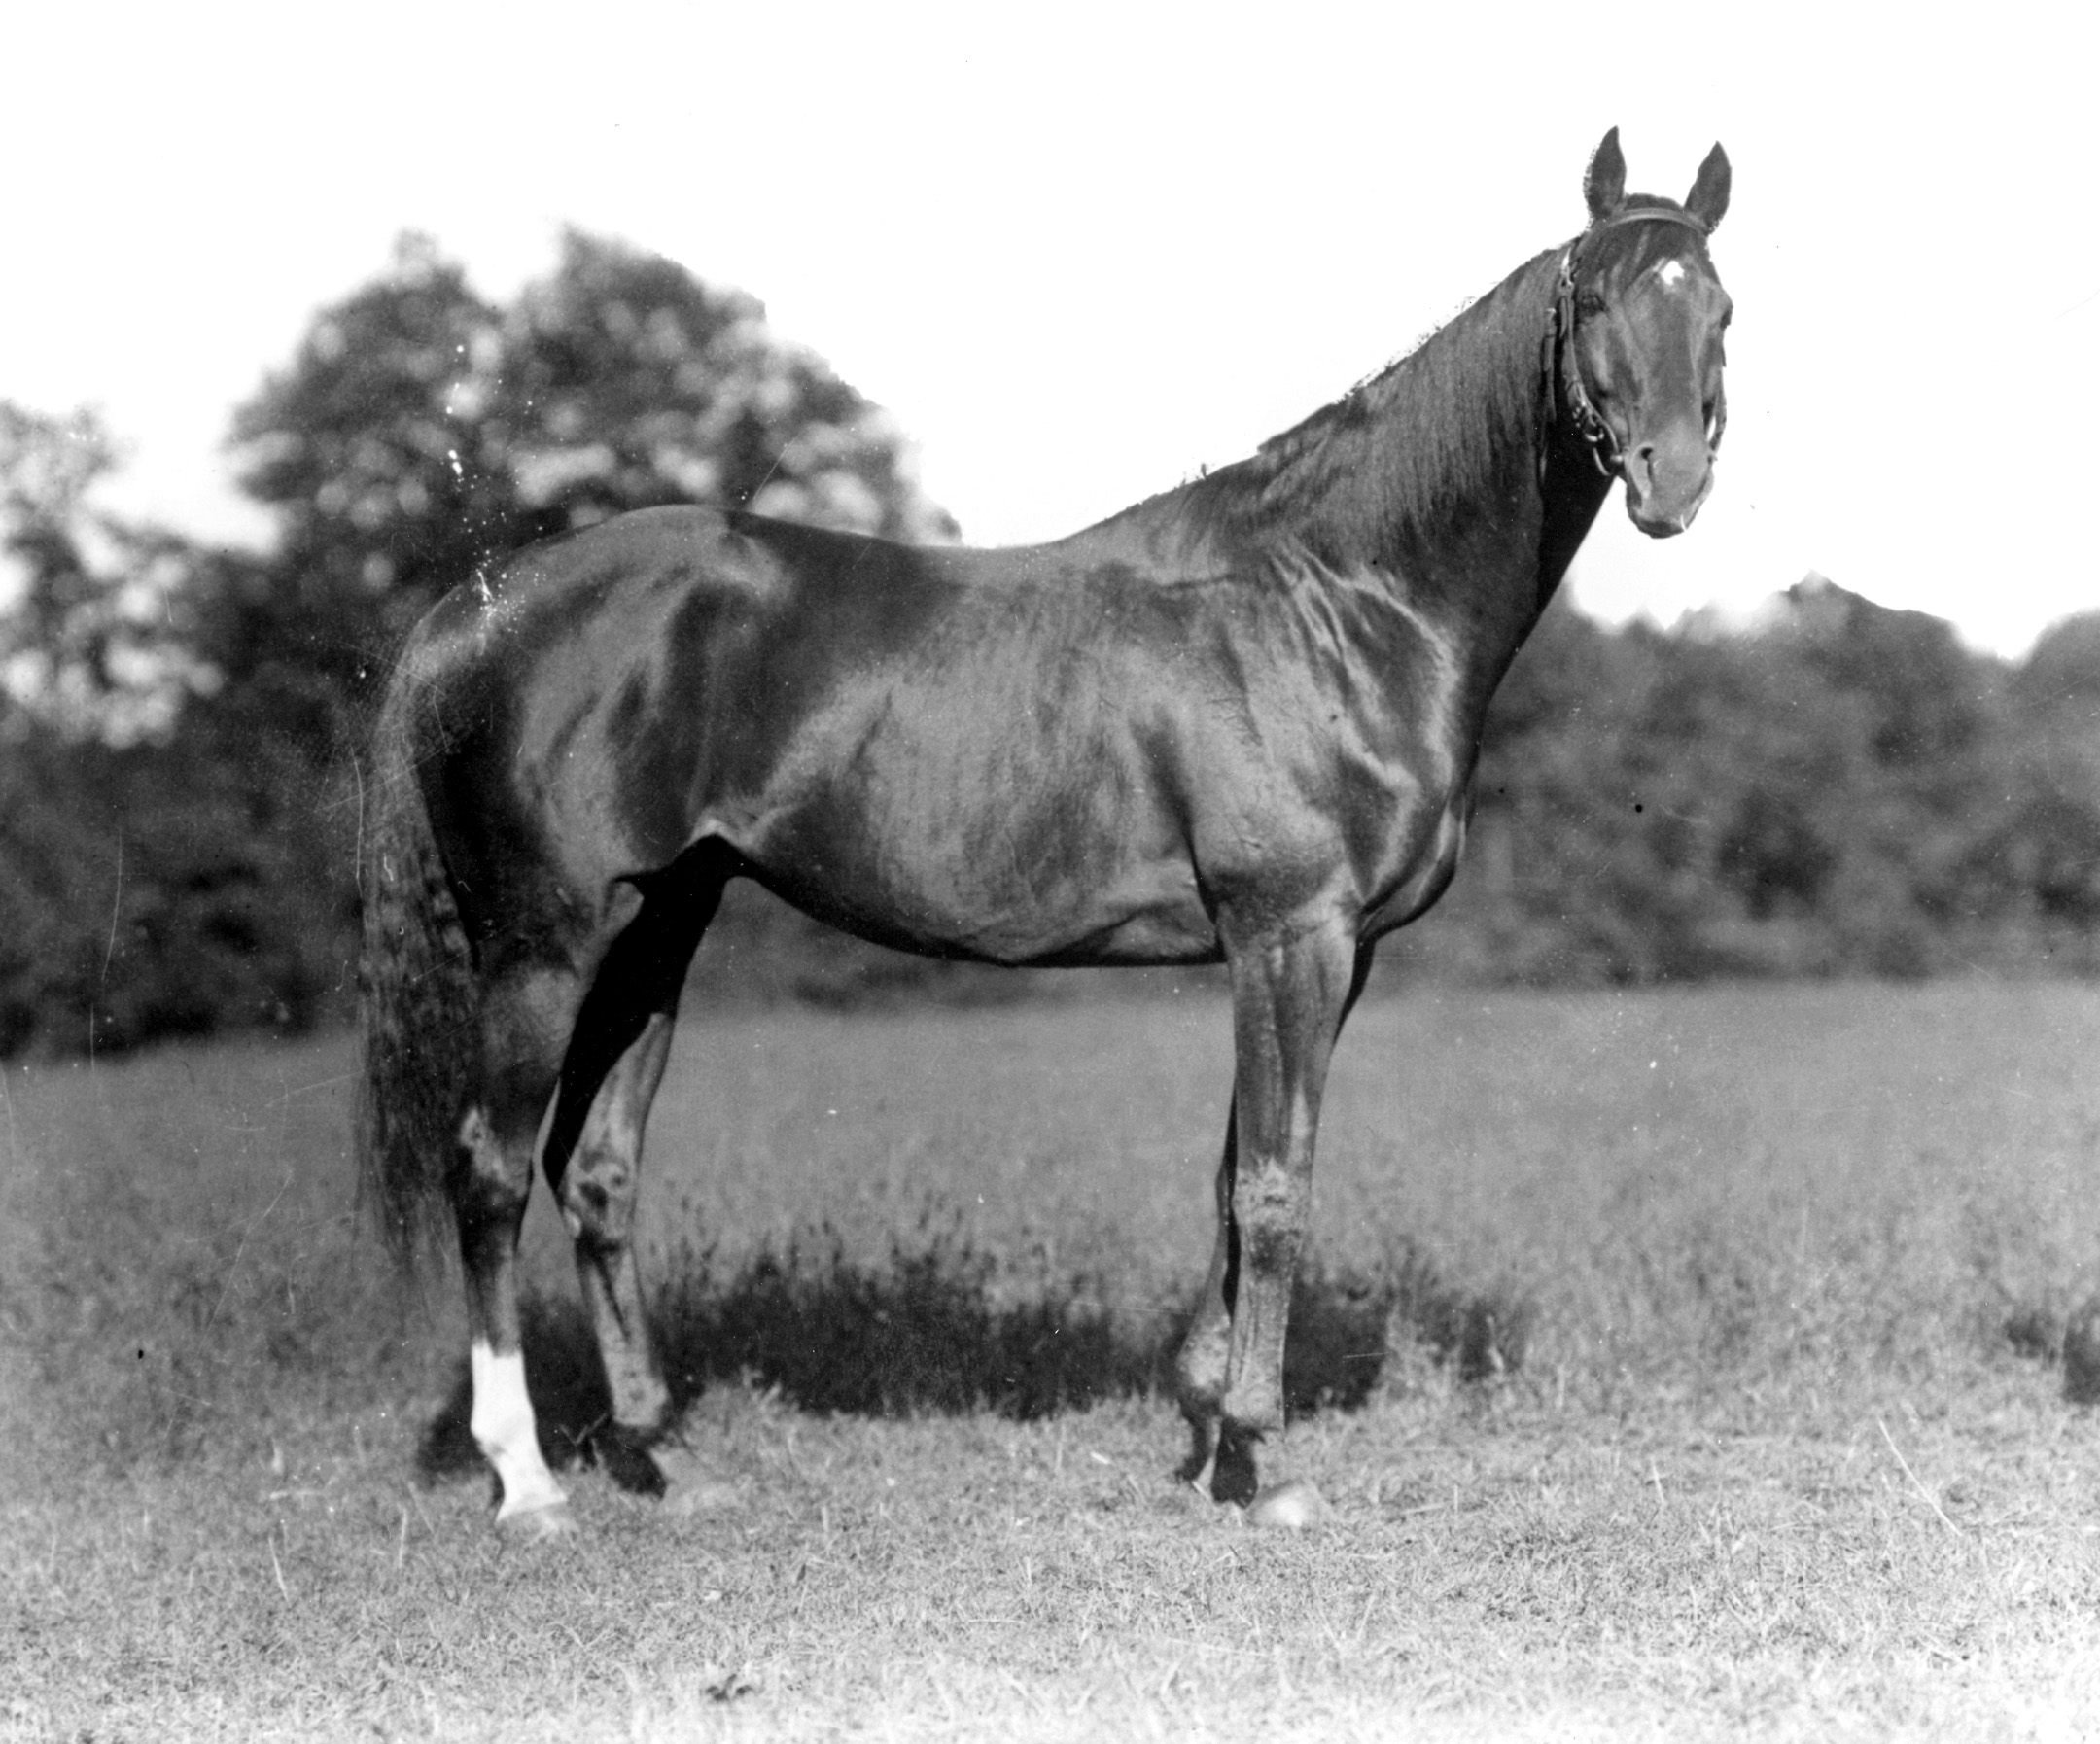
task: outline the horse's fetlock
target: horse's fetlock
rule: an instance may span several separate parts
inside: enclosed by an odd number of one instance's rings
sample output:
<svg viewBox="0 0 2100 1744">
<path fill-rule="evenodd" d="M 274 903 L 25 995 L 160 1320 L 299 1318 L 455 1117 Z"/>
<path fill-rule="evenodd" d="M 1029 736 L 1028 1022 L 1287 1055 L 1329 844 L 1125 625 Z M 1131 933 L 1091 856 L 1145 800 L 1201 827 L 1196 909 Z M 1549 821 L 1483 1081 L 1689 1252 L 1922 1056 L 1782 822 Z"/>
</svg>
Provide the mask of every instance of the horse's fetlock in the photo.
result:
<svg viewBox="0 0 2100 1744">
<path fill-rule="evenodd" d="M 1280 1387 L 1267 1377 L 1243 1377 L 1227 1391 L 1222 1403 L 1222 1422 L 1241 1437 L 1251 1442 L 1280 1432 L 1284 1426 L 1283 1402 Z"/>
<path fill-rule="evenodd" d="M 674 1422 L 670 1395 L 650 1355 L 646 1329 L 638 1328 L 636 1343 L 602 1345 L 602 1354 L 613 1406 L 612 1419 L 622 1432 L 638 1439 L 640 1446 L 651 1443 Z"/>
<path fill-rule="evenodd" d="M 1230 1357 L 1230 1322 L 1221 1317 L 1211 1324 L 1199 1320 L 1184 1340 L 1175 1362 L 1176 1392 L 1185 1412 L 1192 1410 L 1214 1413 L 1225 1392 Z"/>
</svg>

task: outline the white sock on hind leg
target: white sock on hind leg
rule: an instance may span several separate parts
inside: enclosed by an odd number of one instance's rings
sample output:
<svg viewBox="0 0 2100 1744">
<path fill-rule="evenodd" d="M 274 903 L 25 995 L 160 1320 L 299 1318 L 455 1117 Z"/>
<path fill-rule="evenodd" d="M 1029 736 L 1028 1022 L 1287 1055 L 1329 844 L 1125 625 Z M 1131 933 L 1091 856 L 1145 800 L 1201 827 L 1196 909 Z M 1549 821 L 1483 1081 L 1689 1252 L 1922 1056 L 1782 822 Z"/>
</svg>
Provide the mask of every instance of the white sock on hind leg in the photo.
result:
<svg viewBox="0 0 2100 1744">
<path fill-rule="evenodd" d="M 526 1511 L 564 1504 L 566 1497 L 543 1461 L 538 1443 L 535 1414 L 527 1392 L 521 1352 L 496 1353 L 485 1341 L 476 1339 L 470 1349 L 472 1397 L 471 1427 L 475 1442 L 496 1471 L 504 1493 L 497 1518 L 501 1520 Z"/>
</svg>

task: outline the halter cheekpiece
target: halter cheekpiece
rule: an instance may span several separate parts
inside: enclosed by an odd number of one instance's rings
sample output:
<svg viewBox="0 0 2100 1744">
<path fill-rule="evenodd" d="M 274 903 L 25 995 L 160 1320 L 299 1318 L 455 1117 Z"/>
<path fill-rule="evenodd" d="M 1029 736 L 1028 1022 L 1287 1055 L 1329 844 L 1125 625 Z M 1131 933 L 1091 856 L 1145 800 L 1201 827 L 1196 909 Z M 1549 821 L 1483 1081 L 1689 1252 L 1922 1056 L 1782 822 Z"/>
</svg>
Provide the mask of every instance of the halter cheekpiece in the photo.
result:
<svg viewBox="0 0 2100 1744">
<path fill-rule="evenodd" d="M 1693 213 L 1670 207 L 1639 206 L 1621 210 L 1595 222 L 1565 247 L 1559 260 L 1556 297 L 1549 319 L 1547 342 L 1551 362 L 1549 371 L 1558 371 L 1577 434 L 1587 442 L 1599 473 L 1609 479 L 1619 464 L 1618 443 L 1609 426 L 1589 398 L 1571 343 L 1575 330 L 1575 296 L 1574 259 L 1584 240 L 1603 230 L 1642 221 L 1674 224 L 1691 229 L 1702 237 L 1709 233 L 1709 225 Z M 1551 402 L 1551 372 L 1547 391 L 1549 407 Z"/>
</svg>

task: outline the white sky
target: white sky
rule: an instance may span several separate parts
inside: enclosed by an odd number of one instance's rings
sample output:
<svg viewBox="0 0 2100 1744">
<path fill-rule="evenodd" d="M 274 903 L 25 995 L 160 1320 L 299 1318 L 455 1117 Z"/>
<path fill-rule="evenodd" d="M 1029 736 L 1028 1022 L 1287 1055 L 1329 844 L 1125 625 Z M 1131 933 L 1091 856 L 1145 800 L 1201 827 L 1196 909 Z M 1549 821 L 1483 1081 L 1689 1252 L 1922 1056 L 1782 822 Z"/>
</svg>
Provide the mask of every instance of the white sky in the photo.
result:
<svg viewBox="0 0 2100 1744">
<path fill-rule="evenodd" d="M 220 452 L 230 408 L 289 358 L 313 310 L 378 272 L 402 227 L 425 228 L 496 297 L 549 267 L 565 221 L 654 249 L 765 300 L 774 326 L 892 411 L 918 446 L 924 482 L 977 543 L 1054 537 L 1250 448 L 1400 353 L 1527 257 L 1581 227 L 1583 164 L 1607 125 L 1620 125 L 1634 188 L 1681 197 L 1715 138 L 1734 163 L 1734 203 L 1712 251 L 1738 307 L 1730 344 L 1731 424 L 1715 495 L 1689 536 L 1657 544 L 1632 531 L 1615 498 L 1575 567 L 1576 599 L 1606 617 L 1748 606 L 1812 569 L 1879 601 L 1951 616 L 1976 645 L 2016 654 L 2053 618 L 2100 604 L 2100 560 L 2086 523 L 2100 458 L 2099 12 L 2066 4 L 1969 9 L 1768 7 L 1441 6 L 1426 23 L 1402 7 L 1063 5 L 1032 12 L 978 6 L 42 6 L 0 26 L 7 271 L 0 273 L 0 396 L 45 410 L 98 406 L 131 454 L 111 505 L 214 537 L 255 532 Z"/>
</svg>

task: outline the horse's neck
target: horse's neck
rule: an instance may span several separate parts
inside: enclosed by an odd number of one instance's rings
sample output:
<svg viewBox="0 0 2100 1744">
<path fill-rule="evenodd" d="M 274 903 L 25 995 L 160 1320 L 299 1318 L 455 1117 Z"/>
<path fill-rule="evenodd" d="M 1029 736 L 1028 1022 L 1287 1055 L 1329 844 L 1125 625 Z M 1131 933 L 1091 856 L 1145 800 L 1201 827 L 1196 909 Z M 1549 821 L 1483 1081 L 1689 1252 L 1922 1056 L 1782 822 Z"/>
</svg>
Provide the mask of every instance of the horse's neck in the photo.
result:
<svg viewBox="0 0 2100 1744">
<path fill-rule="evenodd" d="M 1527 262 L 1398 364 L 1239 464 L 1184 488 L 1177 518 L 1210 542 L 1308 554 L 1333 573 L 1385 576 L 1410 615 L 1436 622 L 1464 649 L 1464 692 L 1479 712 L 1555 589 L 1603 500 L 1604 482 L 1543 396 L 1556 393 L 1548 325 L 1556 286 L 1557 253 L 1548 252 Z"/>
</svg>

